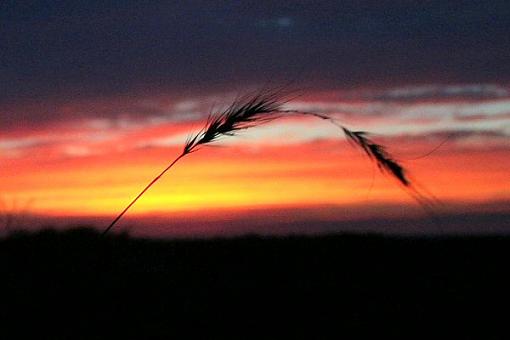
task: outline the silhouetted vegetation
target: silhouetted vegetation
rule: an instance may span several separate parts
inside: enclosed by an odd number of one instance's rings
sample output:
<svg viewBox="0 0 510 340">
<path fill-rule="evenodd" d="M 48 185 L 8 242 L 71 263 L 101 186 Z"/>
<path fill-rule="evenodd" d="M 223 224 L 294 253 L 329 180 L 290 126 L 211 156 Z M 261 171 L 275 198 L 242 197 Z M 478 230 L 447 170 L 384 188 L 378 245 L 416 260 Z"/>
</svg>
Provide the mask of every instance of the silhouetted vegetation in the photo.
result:
<svg viewBox="0 0 510 340">
<path fill-rule="evenodd" d="M 508 266 L 510 239 L 502 237 L 402 238 L 371 235 L 338 235 L 315 237 L 264 238 L 255 236 L 229 239 L 189 240 L 143 240 L 121 235 L 101 236 L 88 228 L 60 232 L 48 230 L 33 234 L 18 233 L 0 241 L 1 300 L 0 317 L 4 339 L 15 339 L 28 332 L 35 338 L 67 339 L 156 338 L 259 338 L 300 338 L 319 339 L 329 334 L 331 338 L 346 338 L 397 336 L 410 339 L 449 336 L 456 339 L 480 338 L 485 339 L 504 338 L 509 287 Z"/>
<path fill-rule="evenodd" d="M 210 113 L 204 127 L 197 133 L 189 137 L 185 143 L 182 152 L 161 172 L 122 210 L 102 233 L 107 234 L 132 206 L 167 172 L 181 159 L 222 138 L 228 136 L 235 136 L 239 131 L 258 126 L 282 117 L 295 114 L 315 117 L 329 122 L 338 127 L 351 143 L 362 149 L 367 156 L 376 164 L 380 171 L 393 177 L 414 198 L 421 204 L 425 206 L 432 205 L 433 201 L 416 189 L 407 176 L 407 172 L 402 165 L 389 154 L 385 147 L 373 141 L 365 131 L 352 131 L 332 117 L 326 114 L 296 110 L 283 109 L 283 105 L 289 101 L 288 94 L 284 89 L 265 90 L 237 98 L 233 103 L 224 110 L 218 113 Z"/>
</svg>

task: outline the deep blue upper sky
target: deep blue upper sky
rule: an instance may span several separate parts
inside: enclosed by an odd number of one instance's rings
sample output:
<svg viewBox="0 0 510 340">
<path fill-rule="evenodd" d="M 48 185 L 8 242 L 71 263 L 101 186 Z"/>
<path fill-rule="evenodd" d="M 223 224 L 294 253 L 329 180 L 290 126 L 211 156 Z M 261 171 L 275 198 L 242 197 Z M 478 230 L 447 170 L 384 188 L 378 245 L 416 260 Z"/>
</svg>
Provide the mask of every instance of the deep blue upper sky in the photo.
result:
<svg viewBox="0 0 510 340">
<path fill-rule="evenodd" d="M 301 82 L 318 87 L 341 87 L 431 83 L 478 82 L 508 83 L 510 79 L 510 1 L 261 1 L 224 2 L 202 1 L 35 1 L 5 0 L 0 3 L 0 108 L 25 102 L 62 97 L 77 98 L 163 91 L 189 92 L 198 90 L 229 89 L 276 79 Z"/>
</svg>

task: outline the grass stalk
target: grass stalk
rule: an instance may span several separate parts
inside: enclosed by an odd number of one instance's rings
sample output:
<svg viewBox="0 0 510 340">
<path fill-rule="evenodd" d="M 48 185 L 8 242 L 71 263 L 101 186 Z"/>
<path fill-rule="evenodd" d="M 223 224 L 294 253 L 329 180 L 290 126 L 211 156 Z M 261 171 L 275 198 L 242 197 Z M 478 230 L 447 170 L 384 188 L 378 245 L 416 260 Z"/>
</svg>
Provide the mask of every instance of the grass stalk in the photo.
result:
<svg viewBox="0 0 510 340">
<path fill-rule="evenodd" d="M 185 143 L 182 153 L 175 159 L 138 194 L 110 224 L 102 233 L 103 236 L 108 233 L 133 205 L 169 170 L 181 159 L 187 155 L 193 153 L 225 136 L 234 136 L 241 130 L 252 128 L 279 118 L 283 116 L 294 115 L 304 115 L 326 120 L 339 128 L 347 138 L 351 142 L 362 150 L 371 160 L 375 162 L 381 172 L 385 173 L 396 179 L 400 185 L 407 189 L 408 193 L 421 204 L 428 201 L 412 185 L 403 166 L 387 152 L 385 147 L 372 141 L 366 132 L 351 130 L 328 115 L 318 113 L 295 110 L 284 110 L 283 105 L 288 102 L 284 93 L 280 91 L 263 91 L 236 99 L 227 109 L 217 114 L 210 114 L 204 127 L 197 133 L 189 137 Z"/>
</svg>

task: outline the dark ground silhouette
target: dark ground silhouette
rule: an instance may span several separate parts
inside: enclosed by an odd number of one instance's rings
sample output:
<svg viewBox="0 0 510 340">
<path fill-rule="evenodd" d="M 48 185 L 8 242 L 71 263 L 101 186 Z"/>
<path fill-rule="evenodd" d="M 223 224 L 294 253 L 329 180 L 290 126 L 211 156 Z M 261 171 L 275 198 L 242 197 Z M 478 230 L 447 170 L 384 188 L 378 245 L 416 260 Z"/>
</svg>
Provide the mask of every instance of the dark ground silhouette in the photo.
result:
<svg viewBox="0 0 510 340">
<path fill-rule="evenodd" d="M 272 338 L 379 338 L 388 336 L 412 339 L 419 338 L 489 339 L 506 338 L 510 334 L 508 320 L 510 281 L 507 277 L 510 251 L 510 237 L 403 238 L 368 235 L 338 235 L 314 237 L 263 238 L 254 236 L 234 239 L 180 240 L 169 241 L 132 239 L 124 235 L 112 235 L 102 238 L 93 230 L 77 229 L 64 232 L 44 231 L 34 234 L 16 234 L 0 241 L 0 319 L 2 339 L 20 338 L 27 333 L 38 339 L 187 338 L 219 339 Z"/>
</svg>

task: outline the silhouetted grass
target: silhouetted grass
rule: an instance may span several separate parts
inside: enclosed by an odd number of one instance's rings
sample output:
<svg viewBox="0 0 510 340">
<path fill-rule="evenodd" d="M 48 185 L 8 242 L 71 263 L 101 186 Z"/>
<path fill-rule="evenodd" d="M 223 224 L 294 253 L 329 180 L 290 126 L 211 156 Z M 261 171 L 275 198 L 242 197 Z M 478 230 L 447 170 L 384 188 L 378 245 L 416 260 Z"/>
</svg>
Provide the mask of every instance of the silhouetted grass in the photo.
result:
<svg viewBox="0 0 510 340">
<path fill-rule="evenodd" d="M 103 232 L 104 235 L 113 227 L 139 198 L 182 158 L 219 139 L 226 136 L 233 136 L 239 131 L 258 126 L 278 118 L 292 114 L 312 116 L 328 121 L 339 127 L 348 138 L 352 142 L 363 150 L 377 165 L 380 170 L 394 177 L 421 203 L 427 203 L 426 199 L 412 185 L 406 174 L 405 170 L 386 150 L 383 146 L 369 139 L 367 133 L 362 131 L 352 131 L 328 115 L 311 112 L 284 109 L 283 105 L 290 100 L 282 89 L 273 91 L 262 91 L 236 99 L 228 108 L 221 112 L 210 114 L 204 127 L 197 134 L 190 136 L 185 143 L 181 154 L 176 158 L 140 192 Z"/>
</svg>

